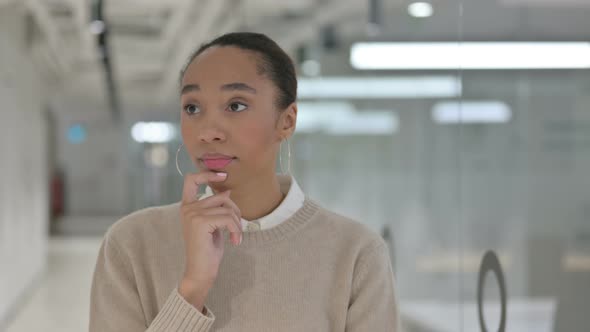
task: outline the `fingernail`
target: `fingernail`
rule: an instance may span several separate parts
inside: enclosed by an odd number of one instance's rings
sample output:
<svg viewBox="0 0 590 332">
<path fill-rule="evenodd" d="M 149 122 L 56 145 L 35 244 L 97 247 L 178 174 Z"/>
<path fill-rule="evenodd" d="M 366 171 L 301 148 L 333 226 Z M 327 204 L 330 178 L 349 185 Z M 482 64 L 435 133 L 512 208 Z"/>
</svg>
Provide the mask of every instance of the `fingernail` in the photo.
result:
<svg viewBox="0 0 590 332">
<path fill-rule="evenodd" d="M 224 173 L 220 172 L 215 174 L 218 174 L 216 175 L 223 177 L 227 177 L 227 173 Z"/>
</svg>

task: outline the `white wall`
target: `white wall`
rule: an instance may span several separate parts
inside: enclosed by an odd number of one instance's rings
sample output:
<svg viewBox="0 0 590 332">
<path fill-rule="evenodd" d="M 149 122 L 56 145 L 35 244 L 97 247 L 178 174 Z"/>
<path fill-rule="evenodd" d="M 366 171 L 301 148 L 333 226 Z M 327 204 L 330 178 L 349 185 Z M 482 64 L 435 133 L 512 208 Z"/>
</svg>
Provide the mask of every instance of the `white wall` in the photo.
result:
<svg viewBox="0 0 590 332">
<path fill-rule="evenodd" d="M 48 216 L 48 152 L 47 121 L 45 117 L 42 93 L 43 83 L 26 53 L 24 20 L 16 8 L 9 7 L 0 11 L 0 251 L 0 331 L 25 295 L 44 269 L 46 263 Z"/>
</svg>

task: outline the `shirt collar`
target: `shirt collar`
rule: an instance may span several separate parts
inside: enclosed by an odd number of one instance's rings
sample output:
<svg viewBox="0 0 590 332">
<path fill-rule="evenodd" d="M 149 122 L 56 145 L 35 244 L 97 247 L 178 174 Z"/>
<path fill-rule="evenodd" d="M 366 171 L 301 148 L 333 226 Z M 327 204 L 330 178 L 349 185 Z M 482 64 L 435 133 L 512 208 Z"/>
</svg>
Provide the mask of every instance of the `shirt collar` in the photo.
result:
<svg viewBox="0 0 590 332">
<path fill-rule="evenodd" d="M 305 200 L 304 194 L 295 179 L 290 175 L 278 175 L 278 178 L 281 192 L 286 195 L 280 204 L 271 212 L 265 216 L 262 217 L 255 220 L 248 221 L 242 218 L 241 220 L 243 228 L 246 232 L 250 229 L 254 230 L 261 229 L 261 230 L 271 228 L 279 224 L 290 217 L 303 206 L 304 198 Z M 206 186 L 205 193 L 200 199 L 214 195 L 212 189 L 208 186 Z"/>
</svg>

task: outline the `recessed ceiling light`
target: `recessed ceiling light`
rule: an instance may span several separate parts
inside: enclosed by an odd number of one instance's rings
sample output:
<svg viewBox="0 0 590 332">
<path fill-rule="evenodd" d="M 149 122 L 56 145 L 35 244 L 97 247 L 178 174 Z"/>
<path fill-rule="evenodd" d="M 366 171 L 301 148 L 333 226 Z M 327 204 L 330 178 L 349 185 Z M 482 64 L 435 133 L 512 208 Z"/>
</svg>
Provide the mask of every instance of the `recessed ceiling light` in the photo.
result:
<svg viewBox="0 0 590 332">
<path fill-rule="evenodd" d="M 351 104 L 347 102 L 300 102 L 298 105 L 297 132 L 302 133 L 317 133 L 319 132 L 331 135 L 389 135 L 397 132 L 399 125 L 399 119 L 397 113 L 392 110 L 367 110 L 359 111 Z"/>
<path fill-rule="evenodd" d="M 486 70 L 509 69 L 573 69 L 590 68 L 590 43 L 586 42 L 425 42 L 377 42 L 371 43 L 365 42 L 352 45 L 350 53 L 350 62 L 354 69 L 375 70 L 444 70 L 473 69 Z"/>
<path fill-rule="evenodd" d="M 436 103 L 432 109 L 432 117 L 435 122 L 442 124 L 459 124 L 482 123 L 490 124 L 491 123 L 504 123 L 509 122 L 512 116 L 512 112 L 509 106 L 500 101 L 462 101 L 460 102 L 448 101 Z"/>
<path fill-rule="evenodd" d="M 461 95 L 462 88 L 461 81 L 455 76 L 429 76 L 387 77 L 384 76 L 380 77 L 334 77 L 300 78 L 298 81 L 298 96 L 302 99 L 318 98 L 328 99 L 332 98 L 341 99 L 376 99 L 403 98 L 407 99 L 457 97 Z"/>
<path fill-rule="evenodd" d="M 100 20 L 96 20 L 90 23 L 90 29 L 91 33 L 96 35 L 101 34 L 105 31 L 105 25 L 104 21 Z"/>
<path fill-rule="evenodd" d="M 408 12 L 411 16 L 419 18 L 424 18 L 429 17 L 433 15 L 433 8 L 431 4 L 426 2 L 417 2 L 410 4 L 408 7 Z"/>
<path fill-rule="evenodd" d="M 171 141 L 175 135 L 175 127 L 171 123 L 163 122 L 139 122 L 134 124 L 131 130 L 132 138 L 137 142 L 144 143 L 163 143 Z"/>
</svg>

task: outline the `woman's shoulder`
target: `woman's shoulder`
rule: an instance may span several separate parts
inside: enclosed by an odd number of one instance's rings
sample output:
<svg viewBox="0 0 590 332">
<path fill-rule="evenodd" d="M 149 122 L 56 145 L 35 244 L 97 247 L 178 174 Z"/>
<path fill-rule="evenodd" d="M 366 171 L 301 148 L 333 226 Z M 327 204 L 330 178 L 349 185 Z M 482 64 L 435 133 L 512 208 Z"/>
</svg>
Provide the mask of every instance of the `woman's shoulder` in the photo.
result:
<svg viewBox="0 0 590 332">
<path fill-rule="evenodd" d="M 359 250 L 365 250 L 380 246 L 386 246 L 386 243 L 378 232 L 373 229 L 368 222 L 364 222 L 349 216 L 340 213 L 332 209 L 324 207 L 319 203 L 315 201 L 313 203 L 319 207 L 318 216 L 316 226 L 320 228 L 320 232 L 326 232 L 333 238 L 353 246 L 357 246 Z"/>
<path fill-rule="evenodd" d="M 147 207 L 132 212 L 116 220 L 106 231 L 105 237 L 109 239 L 114 240 L 119 243 L 127 242 L 136 239 L 145 239 L 149 240 L 153 237 L 160 237 L 174 230 L 178 225 L 178 221 L 180 202 L 168 204 Z"/>
</svg>

